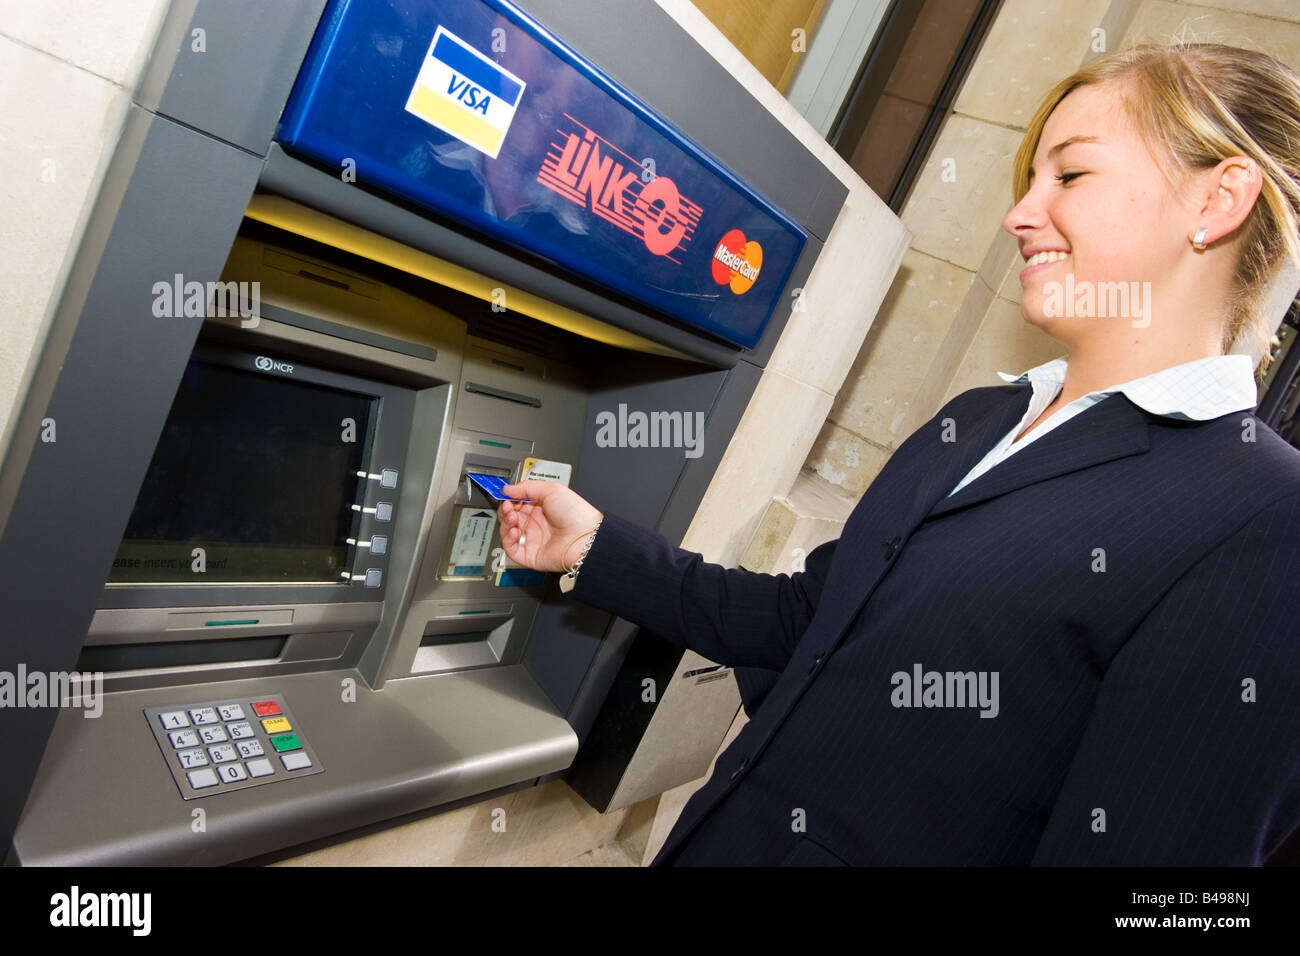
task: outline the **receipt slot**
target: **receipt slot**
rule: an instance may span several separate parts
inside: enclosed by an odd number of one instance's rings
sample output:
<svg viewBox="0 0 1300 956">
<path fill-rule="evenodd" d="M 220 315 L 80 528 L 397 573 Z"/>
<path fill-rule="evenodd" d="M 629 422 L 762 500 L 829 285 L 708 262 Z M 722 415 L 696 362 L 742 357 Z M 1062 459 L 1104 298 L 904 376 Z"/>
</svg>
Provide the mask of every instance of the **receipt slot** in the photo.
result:
<svg viewBox="0 0 1300 956">
<path fill-rule="evenodd" d="M 102 713 L 33 708 L 0 712 L 0 830 L 19 864 L 219 864 L 253 859 L 563 777 L 601 726 L 601 777 L 616 777 L 655 709 L 611 699 L 611 688 L 640 685 L 631 669 L 670 672 L 681 650 L 560 594 L 555 577 L 512 566 L 501 550 L 495 507 L 465 474 L 562 479 L 594 503 L 681 540 L 846 195 L 836 179 L 654 3 L 629 4 L 615 24 L 585 1 L 204 0 L 171 6 L 92 215 L 42 350 L 15 415 L 14 442 L 0 466 L 0 592 L 8 622 L 0 643 L 0 671 L 103 675 Z M 604 441 L 601 423 L 627 409 L 705 423 L 694 448 Z M 158 283 L 211 290 L 258 289 L 257 305 L 158 314 Z M 512 105 L 476 127 L 454 112 L 485 103 L 481 93 L 448 101 L 441 69 Z M 674 70 L 627 52 L 628 34 L 645 50 L 672 51 Z M 199 55 L 185 40 L 200 26 L 222 58 Z M 58 444 L 38 443 L 44 418 L 58 420 Z M 642 179 L 627 157 L 654 159 L 655 176 Z M 208 815 L 203 833 L 190 827 L 195 804 Z"/>
</svg>

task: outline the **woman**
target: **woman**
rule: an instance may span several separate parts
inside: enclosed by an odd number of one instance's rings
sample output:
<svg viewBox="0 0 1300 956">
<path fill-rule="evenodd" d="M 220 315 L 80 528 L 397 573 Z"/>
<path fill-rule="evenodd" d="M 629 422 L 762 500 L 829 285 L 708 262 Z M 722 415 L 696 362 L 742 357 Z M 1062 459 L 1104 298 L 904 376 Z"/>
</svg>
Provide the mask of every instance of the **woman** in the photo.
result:
<svg viewBox="0 0 1300 956">
<path fill-rule="evenodd" d="M 847 521 L 842 538 L 812 551 L 802 573 L 771 576 L 713 566 L 556 485 L 528 480 L 505 490 L 532 502 L 501 504 L 503 543 L 512 561 L 560 572 L 566 591 L 722 663 L 781 671 L 776 687 L 690 802 L 656 862 L 767 864 L 1262 864 L 1300 826 L 1300 647 L 1288 580 L 1300 566 L 1300 454 L 1254 418 L 1254 363 L 1225 351 L 1234 342 L 1267 343 L 1272 327 L 1259 308 L 1270 281 L 1288 257 L 1300 263 L 1300 81 L 1288 68 L 1256 52 L 1196 44 L 1134 50 L 1090 64 L 1053 89 L 1031 123 L 1015 163 L 1016 204 L 1002 223 L 1021 246 L 1022 315 L 1064 345 L 1068 354 L 1003 385 L 959 394 L 896 451 Z"/>
</svg>

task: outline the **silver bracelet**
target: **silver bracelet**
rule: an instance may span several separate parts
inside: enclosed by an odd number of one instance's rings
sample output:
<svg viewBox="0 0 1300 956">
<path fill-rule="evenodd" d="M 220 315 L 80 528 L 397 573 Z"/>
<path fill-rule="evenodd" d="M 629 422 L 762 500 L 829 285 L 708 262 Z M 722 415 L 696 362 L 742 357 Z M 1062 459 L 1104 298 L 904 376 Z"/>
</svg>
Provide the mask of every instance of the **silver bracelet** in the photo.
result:
<svg viewBox="0 0 1300 956">
<path fill-rule="evenodd" d="M 588 534 L 588 540 L 580 556 L 574 564 L 560 579 L 560 588 L 563 593 L 569 593 L 576 584 L 576 577 L 593 543 L 602 521 L 603 516 Z"/>
</svg>

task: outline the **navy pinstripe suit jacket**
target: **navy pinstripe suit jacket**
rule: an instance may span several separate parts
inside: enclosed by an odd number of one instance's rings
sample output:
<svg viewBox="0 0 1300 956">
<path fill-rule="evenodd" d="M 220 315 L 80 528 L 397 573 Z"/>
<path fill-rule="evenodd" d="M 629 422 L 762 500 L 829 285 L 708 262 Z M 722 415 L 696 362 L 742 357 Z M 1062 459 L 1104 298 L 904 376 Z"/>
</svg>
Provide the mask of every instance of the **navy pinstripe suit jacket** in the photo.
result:
<svg viewBox="0 0 1300 956">
<path fill-rule="evenodd" d="M 723 664 L 780 670 L 780 680 L 689 802 L 654 864 L 822 865 L 1259 864 L 1300 825 L 1300 632 L 1294 602 L 1300 559 L 1300 453 L 1247 411 L 1199 423 L 1156 417 L 1116 393 L 1026 447 L 948 499 L 946 494 L 1025 413 L 1033 388 L 1016 384 L 973 389 L 954 398 L 896 451 L 855 508 L 839 539 L 814 549 L 800 573 L 776 576 L 717 566 L 614 514 L 606 514 L 572 594 Z M 975 707 L 898 707 L 894 675 L 918 666 L 925 671 L 998 674 L 998 713 L 987 719 Z"/>
</svg>

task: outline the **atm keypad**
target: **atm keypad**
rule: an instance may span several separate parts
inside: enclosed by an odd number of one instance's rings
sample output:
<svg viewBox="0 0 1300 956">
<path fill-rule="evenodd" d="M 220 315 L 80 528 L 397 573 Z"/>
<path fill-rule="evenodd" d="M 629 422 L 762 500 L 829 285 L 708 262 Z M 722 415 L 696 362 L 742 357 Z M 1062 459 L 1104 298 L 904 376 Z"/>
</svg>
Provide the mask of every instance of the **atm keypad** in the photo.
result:
<svg viewBox="0 0 1300 956">
<path fill-rule="evenodd" d="M 225 729 L 219 726 L 213 727 L 203 727 L 198 733 L 205 744 L 213 744 L 226 741 L 228 738 Z"/>
<path fill-rule="evenodd" d="M 187 773 L 187 778 L 191 786 L 197 790 L 216 786 L 218 782 L 217 776 L 213 770 L 208 769 Z"/>
<path fill-rule="evenodd" d="M 291 730 L 292 726 L 288 720 L 282 716 L 271 718 L 264 718 L 261 722 L 265 731 L 269 734 L 273 734 L 285 732 Z"/>
<path fill-rule="evenodd" d="M 173 706 L 144 708 L 145 716 L 184 800 L 320 773 L 324 769 L 280 695 L 263 696 L 194 704 L 183 708 Z"/>
<path fill-rule="evenodd" d="M 179 752 L 177 756 L 182 767 L 187 768 L 194 768 L 206 766 L 209 762 L 206 753 L 200 749 L 193 749 Z"/>
<path fill-rule="evenodd" d="M 236 756 L 236 752 L 234 746 L 230 744 L 222 744 L 217 746 L 213 746 L 208 748 L 214 763 L 222 763 L 235 760 Z"/>
</svg>

